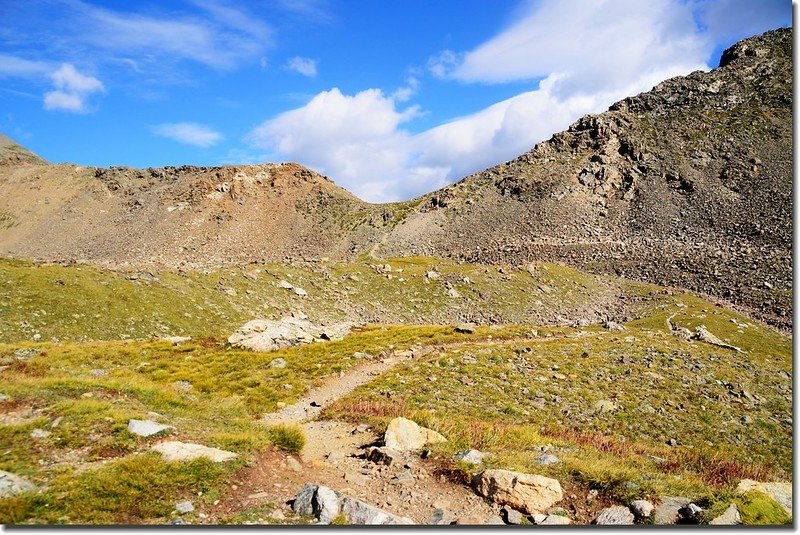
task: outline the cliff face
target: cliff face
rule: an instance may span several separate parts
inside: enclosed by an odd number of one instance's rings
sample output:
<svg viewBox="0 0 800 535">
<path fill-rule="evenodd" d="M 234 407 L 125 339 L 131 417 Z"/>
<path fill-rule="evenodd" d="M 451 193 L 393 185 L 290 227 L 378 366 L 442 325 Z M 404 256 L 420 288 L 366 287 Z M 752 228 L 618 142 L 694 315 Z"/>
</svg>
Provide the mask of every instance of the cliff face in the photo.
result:
<svg viewBox="0 0 800 535">
<path fill-rule="evenodd" d="M 665 81 L 649 92 L 617 102 L 605 113 L 583 118 L 515 160 L 497 166 L 420 199 L 421 210 L 396 227 L 381 250 L 386 254 L 428 254 L 458 257 L 473 261 L 521 263 L 533 259 L 558 260 L 592 270 L 686 288 L 722 298 L 752 309 L 773 324 L 791 325 L 792 157 L 792 30 L 782 29 L 742 41 L 724 52 L 719 68 Z"/>
</svg>

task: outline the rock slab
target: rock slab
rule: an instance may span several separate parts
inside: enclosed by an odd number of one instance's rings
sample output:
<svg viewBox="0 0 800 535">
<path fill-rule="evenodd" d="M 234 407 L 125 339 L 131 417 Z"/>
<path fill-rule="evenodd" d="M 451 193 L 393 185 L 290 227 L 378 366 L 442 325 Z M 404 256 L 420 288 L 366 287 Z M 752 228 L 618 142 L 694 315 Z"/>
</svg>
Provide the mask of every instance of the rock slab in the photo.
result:
<svg viewBox="0 0 800 535">
<path fill-rule="evenodd" d="M 349 333 L 352 324 L 342 323 L 325 326 L 318 326 L 303 318 L 287 316 L 277 320 L 255 319 L 246 323 L 228 338 L 228 343 L 235 347 L 259 351 L 267 351 L 309 343 L 320 340 L 340 340 Z"/>
<path fill-rule="evenodd" d="M 143 437 L 150 437 L 166 431 L 173 428 L 171 426 L 160 424 L 151 420 L 145 420 L 131 419 L 128 423 L 127 430 L 131 433 Z"/>
<path fill-rule="evenodd" d="M 634 524 L 634 515 L 626 506 L 611 506 L 600 511 L 598 515 L 594 520 L 594 524 L 599 525 L 630 525 Z"/>
<path fill-rule="evenodd" d="M 544 511 L 563 499 L 562 489 L 559 481 L 539 475 L 516 472 L 498 469 L 491 469 L 479 473 L 472 479 L 472 486 L 478 494 L 491 500 L 501 505 L 507 505 L 526 514 L 530 515 Z"/>
<path fill-rule="evenodd" d="M 183 461 L 192 460 L 200 458 L 207 458 L 214 462 L 224 462 L 236 458 L 237 454 L 232 452 L 202 445 L 177 441 L 167 441 L 155 445 L 150 449 L 161 453 L 165 461 Z"/>
</svg>

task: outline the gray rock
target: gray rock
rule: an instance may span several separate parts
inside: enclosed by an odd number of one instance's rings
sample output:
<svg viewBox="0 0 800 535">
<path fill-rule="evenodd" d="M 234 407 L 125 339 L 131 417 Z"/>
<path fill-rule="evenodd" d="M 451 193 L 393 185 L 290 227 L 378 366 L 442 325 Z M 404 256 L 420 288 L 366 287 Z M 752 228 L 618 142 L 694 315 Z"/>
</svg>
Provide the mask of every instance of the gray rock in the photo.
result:
<svg viewBox="0 0 800 535">
<path fill-rule="evenodd" d="M 302 471 L 302 467 L 301 463 L 291 456 L 287 457 L 286 462 L 287 466 L 291 471 L 298 472 Z"/>
<path fill-rule="evenodd" d="M 735 504 L 730 504 L 730 505 L 723 514 L 713 519 L 708 523 L 711 525 L 738 525 L 742 523 L 741 517 L 739 512 Z"/>
<path fill-rule="evenodd" d="M 409 469 L 402 470 L 403 471 L 391 478 L 390 483 L 397 485 L 410 486 L 414 484 L 415 480 Z"/>
<path fill-rule="evenodd" d="M 636 500 L 631 503 L 630 508 L 636 517 L 641 518 L 648 518 L 652 515 L 655 508 L 651 502 L 647 500 Z"/>
<path fill-rule="evenodd" d="M 634 522 L 634 516 L 628 508 L 623 506 L 613 506 L 601 510 L 595 519 L 593 524 L 602 525 L 632 525 Z"/>
<path fill-rule="evenodd" d="M 222 462 L 230 460 L 239 456 L 235 453 L 219 449 L 191 443 L 185 443 L 178 441 L 167 441 L 155 445 L 150 449 L 161 453 L 165 461 L 177 461 L 192 460 L 200 458 L 207 458 L 214 462 Z"/>
<path fill-rule="evenodd" d="M 593 409 L 595 414 L 602 414 L 612 412 L 616 410 L 617 408 L 616 404 L 609 400 L 600 400 L 594 404 Z"/>
<path fill-rule="evenodd" d="M 308 295 L 306 291 L 302 288 L 299 287 L 295 287 L 293 290 L 295 294 L 299 296 L 304 297 Z"/>
<path fill-rule="evenodd" d="M 42 352 L 40 350 L 33 348 L 22 348 L 14 350 L 13 355 L 16 359 L 21 360 L 27 360 L 34 357 L 38 356 Z"/>
<path fill-rule="evenodd" d="M 0 402 L 4 402 L 10 400 L 8 399 L 12 399 L 7 394 L 1 393 L 0 393 Z"/>
<path fill-rule="evenodd" d="M 89 374 L 95 377 L 99 377 L 106 376 L 108 372 L 104 369 L 92 369 Z"/>
<path fill-rule="evenodd" d="M 38 429 L 33 429 L 30 433 L 30 437 L 34 439 L 43 439 L 48 438 L 51 434 L 51 432 L 41 429 L 36 428 Z"/>
<path fill-rule="evenodd" d="M 447 292 L 447 296 L 451 298 L 460 298 L 461 294 L 454 288 L 450 288 Z"/>
<path fill-rule="evenodd" d="M 659 525 L 668 525 L 677 523 L 680 518 L 679 510 L 691 502 L 690 498 L 680 497 L 661 496 L 659 504 L 656 506 L 654 514 L 654 524 Z"/>
<path fill-rule="evenodd" d="M 454 457 L 455 459 L 469 464 L 476 465 L 482 464 L 484 459 L 487 455 L 486 453 L 473 449 L 468 450 L 457 453 Z"/>
<path fill-rule="evenodd" d="M 518 511 L 508 506 L 501 507 L 500 515 L 505 523 L 511 525 L 521 525 L 524 520 L 524 515 Z"/>
<path fill-rule="evenodd" d="M 403 462 L 405 458 L 403 453 L 387 447 L 373 447 L 368 450 L 367 457 L 368 460 L 377 464 L 383 464 L 389 466 L 394 464 Z"/>
<path fill-rule="evenodd" d="M 191 337 L 187 336 L 167 336 L 160 339 L 166 341 L 176 346 L 180 345 L 182 343 L 186 342 L 191 341 Z"/>
<path fill-rule="evenodd" d="M 446 509 L 436 509 L 431 516 L 428 524 L 435 525 L 451 525 L 456 523 L 457 519 L 455 515 L 450 511 Z"/>
<path fill-rule="evenodd" d="M 285 368 L 287 364 L 285 359 L 281 358 L 277 358 L 273 360 L 272 360 L 269 365 L 272 368 Z"/>
<path fill-rule="evenodd" d="M 537 513 L 531 516 L 531 518 L 534 524 L 540 524 L 546 520 L 548 516 L 549 515 L 547 515 L 543 513 Z"/>
<path fill-rule="evenodd" d="M 305 484 L 300 490 L 296 496 L 292 504 L 292 510 L 297 514 L 301 516 L 313 516 L 313 507 L 312 502 L 318 486 L 313 484 Z"/>
<path fill-rule="evenodd" d="M 282 280 L 277 283 L 278 288 L 279 287 L 285 289 L 293 290 L 294 286 L 286 281 Z"/>
<path fill-rule="evenodd" d="M 375 507 L 355 498 L 345 496 L 341 502 L 341 511 L 350 525 L 409 525 L 414 523 L 410 519 L 398 516 Z"/>
<path fill-rule="evenodd" d="M 544 454 L 539 456 L 537 460 L 541 465 L 550 465 L 557 464 L 561 462 L 559 458 L 552 454 Z"/>
<path fill-rule="evenodd" d="M 184 500 L 179 502 L 175 504 L 175 510 L 181 514 L 185 514 L 194 511 L 195 509 L 192 503 L 188 500 Z"/>
<path fill-rule="evenodd" d="M 0 498 L 5 498 L 14 496 L 22 493 L 36 490 L 36 486 L 26 479 L 9 472 L 0 470 Z"/>
<path fill-rule="evenodd" d="M 131 433 L 143 437 L 149 437 L 154 436 L 173 428 L 167 425 L 161 424 L 151 420 L 143 420 L 131 419 L 128 423 L 127 430 Z"/>
<path fill-rule="evenodd" d="M 174 382 L 173 385 L 178 389 L 186 392 L 191 391 L 193 388 L 193 384 L 187 381 L 180 380 Z"/>
<path fill-rule="evenodd" d="M 455 327 L 455 331 L 461 333 L 465 333 L 470 334 L 474 332 L 475 328 L 475 324 L 471 323 L 462 323 L 464 324 L 460 324 Z"/>
<path fill-rule="evenodd" d="M 316 491 L 312 500 L 313 514 L 318 520 L 320 524 L 330 524 L 333 519 L 340 513 L 340 504 L 339 497 L 335 491 L 327 487 L 319 486 Z"/>
</svg>

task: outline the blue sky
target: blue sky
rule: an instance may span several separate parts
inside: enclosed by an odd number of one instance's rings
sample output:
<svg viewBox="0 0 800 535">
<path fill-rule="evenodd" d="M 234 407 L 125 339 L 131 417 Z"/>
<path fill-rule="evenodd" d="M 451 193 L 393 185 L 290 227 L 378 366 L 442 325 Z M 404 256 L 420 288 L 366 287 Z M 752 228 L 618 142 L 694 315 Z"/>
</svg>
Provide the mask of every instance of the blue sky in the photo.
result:
<svg viewBox="0 0 800 535">
<path fill-rule="evenodd" d="M 49 160 L 100 166 L 212 165 L 292 160 L 314 168 L 368 201 L 408 199 L 520 154 L 587 113 L 601 112 L 618 99 L 647 90 L 665 78 L 715 66 L 723 49 L 739 39 L 792 23 L 790 0 L 408 0 L 399 1 L 317 0 L 174 0 L 152 1 L 29 0 L 0 2 L 0 130 Z"/>
</svg>

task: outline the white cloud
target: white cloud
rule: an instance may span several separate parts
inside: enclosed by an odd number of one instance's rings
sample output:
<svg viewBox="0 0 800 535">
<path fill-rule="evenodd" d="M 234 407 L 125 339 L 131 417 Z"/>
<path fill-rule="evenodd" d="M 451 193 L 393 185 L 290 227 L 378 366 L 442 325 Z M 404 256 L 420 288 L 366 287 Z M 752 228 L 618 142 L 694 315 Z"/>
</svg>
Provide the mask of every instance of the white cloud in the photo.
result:
<svg viewBox="0 0 800 535">
<path fill-rule="evenodd" d="M 4 54 L 0 54 L 0 77 L 10 76 L 17 77 L 37 77 L 45 75 L 52 71 L 52 65 L 48 62 L 28 60 L 14 56 Z"/>
<path fill-rule="evenodd" d="M 205 148 L 212 146 L 222 140 L 223 136 L 218 132 L 208 126 L 191 122 L 181 122 L 177 123 L 165 123 L 153 126 L 152 131 L 157 135 L 169 138 L 180 143 Z"/>
<path fill-rule="evenodd" d="M 287 60 L 286 67 L 287 69 L 295 71 L 304 76 L 309 77 L 315 77 L 317 74 L 317 70 L 316 61 L 310 58 L 306 58 L 297 56 Z"/>
<path fill-rule="evenodd" d="M 103 83 L 95 77 L 82 74 L 71 64 L 66 63 L 50 74 L 55 89 L 44 94 L 44 107 L 48 110 L 59 110 L 80 113 L 86 111 L 86 103 L 89 96 L 96 93 L 105 91 Z"/>
<path fill-rule="evenodd" d="M 437 78 L 443 78 L 447 76 L 448 72 L 452 70 L 459 62 L 458 56 L 452 50 L 444 50 L 429 59 L 427 63 L 428 70 Z"/>
<path fill-rule="evenodd" d="M 403 102 L 407 101 L 416 94 L 420 85 L 419 79 L 414 76 L 409 76 L 406 81 L 406 85 L 399 88 L 394 91 L 390 96 L 397 102 Z"/>
</svg>

